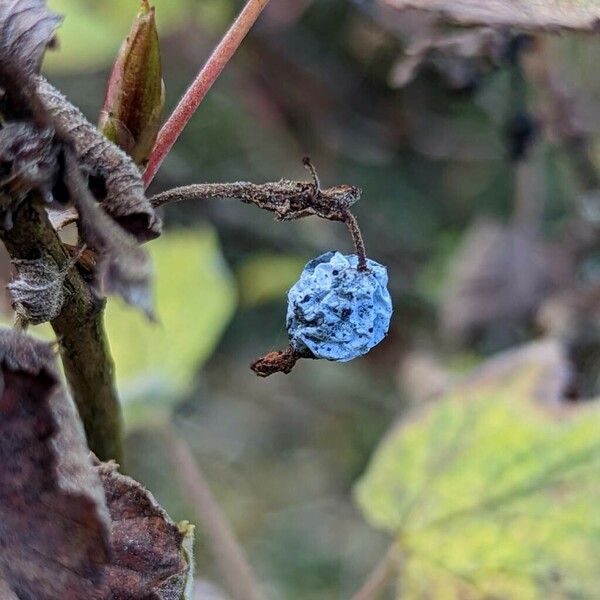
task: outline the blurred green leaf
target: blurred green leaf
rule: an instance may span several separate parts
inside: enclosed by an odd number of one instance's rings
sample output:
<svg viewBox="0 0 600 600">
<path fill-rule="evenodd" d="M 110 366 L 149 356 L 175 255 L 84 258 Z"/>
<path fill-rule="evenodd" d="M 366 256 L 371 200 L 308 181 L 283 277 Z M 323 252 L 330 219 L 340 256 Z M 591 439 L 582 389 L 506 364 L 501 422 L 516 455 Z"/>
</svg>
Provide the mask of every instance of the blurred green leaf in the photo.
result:
<svg viewBox="0 0 600 600">
<path fill-rule="evenodd" d="M 244 262 L 237 271 L 240 295 L 240 302 L 245 305 L 252 306 L 279 299 L 285 296 L 289 289 L 298 279 L 306 262 L 304 258 L 291 255 L 287 256 L 259 253 L 253 255 Z"/>
<path fill-rule="evenodd" d="M 544 364 L 530 356 L 495 375 L 489 373 L 455 389 L 438 403 L 397 425 L 382 443 L 355 492 L 361 507 L 370 524 L 395 534 L 406 555 L 401 581 L 402 599 L 469 600 L 495 598 L 516 600 L 594 598 L 600 588 L 600 571 L 596 562 L 600 549 L 600 408 L 597 402 L 573 409 L 543 406 L 535 397 L 556 373 L 551 362 Z"/>
<path fill-rule="evenodd" d="M 116 368 L 117 381 L 125 397 L 176 397 L 190 385 L 199 367 L 211 354 L 232 314 L 235 304 L 235 293 L 232 280 L 219 251 L 217 238 L 210 228 L 169 232 L 147 246 L 155 267 L 156 307 L 159 323 L 153 324 L 121 303 L 110 301 L 106 313 L 106 325 Z"/>
<path fill-rule="evenodd" d="M 120 46 L 127 34 L 132 20 L 139 7 L 139 0 L 49 0 L 48 4 L 52 10 L 66 17 L 58 32 L 59 48 L 55 51 L 46 53 L 45 69 L 56 72 L 75 72 L 105 68 L 113 62 Z M 188 19 L 190 3 L 186 0 L 157 0 L 151 4 L 156 5 L 158 30 L 162 36 L 168 34 Z"/>
</svg>

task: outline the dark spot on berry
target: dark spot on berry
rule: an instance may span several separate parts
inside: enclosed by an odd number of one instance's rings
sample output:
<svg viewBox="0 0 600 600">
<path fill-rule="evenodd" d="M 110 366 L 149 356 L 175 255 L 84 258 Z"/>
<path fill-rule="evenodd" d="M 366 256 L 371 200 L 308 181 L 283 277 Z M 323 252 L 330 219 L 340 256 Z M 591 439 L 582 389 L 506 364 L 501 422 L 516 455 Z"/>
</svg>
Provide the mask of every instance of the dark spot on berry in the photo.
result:
<svg viewBox="0 0 600 600">
<path fill-rule="evenodd" d="M 348 308 L 344 308 L 341 312 L 341 317 L 344 319 L 349 317 L 352 313 L 352 309 Z"/>
<path fill-rule="evenodd" d="M 373 333 L 373 327 L 370 327 L 368 330 L 369 333 Z"/>
<path fill-rule="evenodd" d="M 339 271 L 337 270 L 333 270 L 332 273 L 333 276 L 337 276 L 339 273 Z"/>
<path fill-rule="evenodd" d="M 307 294 L 302 300 L 301 302 L 303 303 L 309 301 L 311 297 L 310 294 Z"/>
</svg>

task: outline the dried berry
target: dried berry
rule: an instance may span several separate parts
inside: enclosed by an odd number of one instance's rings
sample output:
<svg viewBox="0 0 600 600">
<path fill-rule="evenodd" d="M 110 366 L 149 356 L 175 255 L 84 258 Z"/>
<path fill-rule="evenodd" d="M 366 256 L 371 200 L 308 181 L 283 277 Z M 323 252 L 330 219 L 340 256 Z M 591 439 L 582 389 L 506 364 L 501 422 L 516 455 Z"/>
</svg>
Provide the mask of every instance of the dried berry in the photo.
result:
<svg viewBox="0 0 600 600">
<path fill-rule="evenodd" d="M 375 261 L 367 260 L 368 270 L 358 270 L 358 257 L 354 255 L 345 256 L 337 252 L 329 252 L 307 263 L 299 280 L 288 293 L 287 327 L 292 349 L 299 354 L 311 353 L 317 358 L 345 362 L 365 354 L 382 340 L 387 334 L 392 313 L 392 303 L 387 287 L 388 278 L 386 268 Z"/>
</svg>

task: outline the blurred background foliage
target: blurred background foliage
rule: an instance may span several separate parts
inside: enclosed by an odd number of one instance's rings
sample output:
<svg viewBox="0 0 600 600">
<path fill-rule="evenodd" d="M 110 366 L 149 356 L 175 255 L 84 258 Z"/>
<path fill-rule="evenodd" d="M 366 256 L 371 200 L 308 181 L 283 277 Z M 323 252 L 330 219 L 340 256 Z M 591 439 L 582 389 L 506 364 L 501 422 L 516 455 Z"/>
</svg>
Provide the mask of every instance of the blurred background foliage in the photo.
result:
<svg viewBox="0 0 600 600">
<path fill-rule="evenodd" d="M 344 227 L 314 219 L 280 225 L 254 208 L 229 201 L 171 206 L 165 212 L 166 234 L 148 246 L 156 265 L 158 325 L 145 324 L 132 311 L 112 300 L 106 317 L 128 424 L 127 470 L 150 489 L 174 518 L 194 518 L 194 509 L 174 481 L 165 441 L 149 426 L 171 418 L 189 444 L 272 599 L 330 600 L 349 596 L 398 533 L 403 498 L 418 490 L 442 506 L 423 506 L 419 522 L 456 509 L 494 484 L 493 471 L 523 452 L 522 477 L 534 476 L 554 461 L 560 449 L 598 435 L 598 412 L 590 412 L 583 437 L 536 415 L 515 432 L 510 424 L 533 411 L 530 375 L 499 378 L 486 394 L 465 391 L 458 383 L 471 372 L 498 368 L 491 356 L 537 338 L 553 339 L 560 357 L 552 373 L 565 373 L 550 394 L 551 404 L 577 406 L 599 395 L 600 325 L 599 191 L 593 172 L 599 155 L 600 43 L 596 37 L 575 34 L 527 38 L 505 31 L 449 29 L 427 14 L 394 11 L 381 2 L 355 0 L 274 0 L 204 103 L 158 174 L 153 191 L 199 181 L 307 179 L 300 158 L 309 153 L 325 184 L 350 183 L 365 190 L 357 209 L 370 257 L 388 265 L 396 312 L 388 340 L 362 360 L 344 364 L 303 361 L 291 376 L 257 380 L 247 365 L 266 351 L 286 346 L 285 293 L 308 259 L 329 249 L 352 250 Z M 547 515 L 557 525 L 526 540 L 503 533 L 505 514 L 485 511 L 459 527 L 462 537 L 435 529 L 413 543 L 409 581 L 400 598 L 594 598 L 598 595 L 597 565 L 568 563 L 561 552 L 543 554 L 542 570 L 503 579 L 484 569 L 526 563 L 548 537 L 590 560 L 597 555 L 598 515 L 589 505 L 599 492 L 582 485 L 572 504 L 563 504 L 552 490 L 524 507 Z M 112 61 L 138 7 L 136 0 L 49 0 L 50 7 L 66 16 L 56 52 L 49 53 L 44 72 L 96 122 Z M 232 0 L 155 0 L 169 112 L 241 4 Z M 219 581 L 200 526 L 197 531 L 198 572 L 204 578 Z M 379 530 L 365 521 L 351 493 L 389 425 L 399 419 L 358 488 L 361 507 Z M 438 450 L 468 422 L 474 440 L 449 458 Z M 568 582 L 549 595 L 535 582 L 555 577 L 564 566 Z M 589 521 L 577 522 L 577 537 L 560 519 L 584 507 Z M 424 462 L 428 450 L 445 476 L 431 482 Z M 436 569 L 417 557 L 438 548 Z M 569 584 L 574 574 L 586 581 L 578 590 Z M 597 458 L 585 477 L 599 476 Z"/>
</svg>

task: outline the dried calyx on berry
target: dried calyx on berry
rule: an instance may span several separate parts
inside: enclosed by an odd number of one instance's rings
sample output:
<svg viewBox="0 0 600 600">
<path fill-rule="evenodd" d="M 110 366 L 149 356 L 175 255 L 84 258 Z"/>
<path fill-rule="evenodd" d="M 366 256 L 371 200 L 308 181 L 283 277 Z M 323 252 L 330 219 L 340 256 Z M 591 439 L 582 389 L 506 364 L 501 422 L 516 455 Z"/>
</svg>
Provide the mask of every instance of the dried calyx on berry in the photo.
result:
<svg viewBox="0 0 600 600">
<path fill-rule="evenodd" d="M 345 362 L 365 354 L 384 339 L 388 331 L 392 312 L 392 301 L 387 288 L 388 278 L 386 268 L 373 260 L 367 260 L 367 270 L 358 269 L 359 261 L 357 255 L 345 256 L 338 252 L 329 252 L 314 259 L 307 264 L 298 281 L 288 292 L 287 327 L 291 348 L 300 355 L 310 353 L 316 358 Z"/>
</svg>

